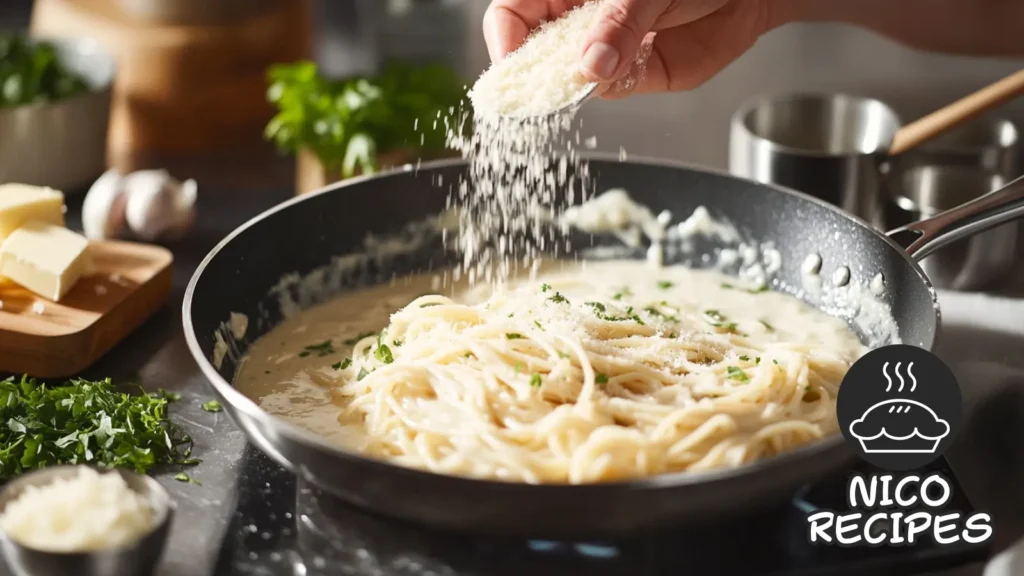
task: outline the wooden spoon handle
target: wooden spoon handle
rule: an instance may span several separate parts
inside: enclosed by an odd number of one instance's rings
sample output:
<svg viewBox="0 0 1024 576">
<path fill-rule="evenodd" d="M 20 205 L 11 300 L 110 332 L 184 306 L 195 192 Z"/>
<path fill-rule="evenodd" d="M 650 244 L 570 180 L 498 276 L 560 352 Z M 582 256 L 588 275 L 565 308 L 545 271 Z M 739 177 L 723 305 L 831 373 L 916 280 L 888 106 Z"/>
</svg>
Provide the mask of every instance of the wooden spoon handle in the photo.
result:
<svg viewBox="0 0 1024 576">
<path fill-rule="evenodd" d="M 961 124 L 1024 93 L 1024 70 L 1021 70 L 901 128 L 894 137 L 889 153 L 893 155 L 904 153 Z"/>
</svg>

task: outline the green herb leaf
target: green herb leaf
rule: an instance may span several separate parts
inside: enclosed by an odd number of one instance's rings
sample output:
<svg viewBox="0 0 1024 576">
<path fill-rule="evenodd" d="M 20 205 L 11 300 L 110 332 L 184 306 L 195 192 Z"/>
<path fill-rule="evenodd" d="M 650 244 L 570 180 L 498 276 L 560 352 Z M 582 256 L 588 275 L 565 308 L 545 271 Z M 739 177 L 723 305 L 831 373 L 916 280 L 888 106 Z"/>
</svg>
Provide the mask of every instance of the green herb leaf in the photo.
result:
<svg viewBox="0 0 1024 576">
<path fill-rule="evenodd" d="M 552 296 L 547 299 L 555 303 L 568 303 L 569 301 L 563 296 L 557 292 Z"/>
<path fill-rule="evenodd" d="M 181 400 L 181 394 L 161 389 L 158 392 L 158 396 L 159 396 L 165 399 L 169 402 L 175 402 Z"/>
<path fill-rule="evenodd" d="M 727 367 L 728 377 L 735 380 L 745 383 L 749 381 L 749 378 L 743 370 L 737 367 L 729 366 L 731 367 Z"/>
<path fill-rule="evenodd" d="M 758 321 L 770 332 L 774 332 L 775 331 L 774 327 L 767 322 L 763 320 Z"/>
<path fill-rule="evenodd" d="M 347 357 L 342 361 L 334 364 L 333 363 L 332 368 L 336 370 L 343 370 L 348 368 L 352 364 L 352 360 Z"/>
<path fill-rule="evenodd" d="M 514 333 L 506 333 L 505 335 L 506 339 L 511 340 L 523 339 L 525 338 L 522 334 Z"/>
<path fill-rule="evenodd" d="M 216 413 L 217 412 L 221 412 L 223 409 L 220 403 L 215 400 L 211 400 L 201 405 L 202 409 L 208 412 Z"/>
<path fill-rule="evenodd" d="M 612 298 L 617 301 L 619 301 L 624 297 L 631 296 L 633 295 L 629 287 L 623 287 L 621 290 L 614 294 Z"/>
<path fill-rule="evenodd" d="M 7 424 L 0 426 L 0 482 L 29 471 L 62 464 L 88 464 L 105 468 L 126 468 L 145 474 L 158 465 L 193 463 L 189 458 L 192 440 L 183 430 L 167 419 L 168 400 L 160 393 L 148 394 L 142 391 L 129 395 L 118 390 L 109 380 L 93 381 L 76 379 L 57 386 L 50 386 L 25 376 L 18 380 L 8 378 L 0 381 L 0 421 Z"/>
<path fill-rule="evenodd" d="M 657 287 L 664 290 L 673 287 L 673 282 L 669 281 L 662 280 L 657 282 Z"/>
<path fill-rule="evenodd" d="M 340 170 L 342 177 L 352 177 L 356 172 L 373 173 L 378 167 L 377 155 L 388 152 L 406 150 L 435 155 L 446 149 L 446 132 L 449 127 L 466 134 L 471 123 L 464 121 L 472 116 L 466 96 L 465 81 L 449 68 L 441 65 L 412 65 L 391 61 L 379 75 L 356 76 L 340 80 L 324 78 L 312 61 L 272 66 L 268 72 L 269 86 L 266 98 L 279 110 L 265 128 L 265 137 L 273 141 L 281 151 L 291 153 L 304 149 L 312 151 L 328 170 Z M 451 109 L 463 110 L 460 118 L 450 117 Z"/>
<path fill-rule="evenodd" d="M 306 357 L 312 354 L 315 354 L 319 357 L 323 357 L 335 353 L 331 340 L 327 340 L 317 344 L 306 346 L 299 355 L 301 357 Z"/>
<path fill-rule="evenodd" d="M 540 322 L 538 320 L 534 320 L 534 323 L 537 328 L 543 331 L 544 329 Z"/>
<path fill-rule="evenodd" d="M 386 364 L 391 364 L 394 360 L 392 352 L 390 348 L 386 344 L 380 343 L 377 347 L 374 352 L 374 357 L 378 360 Z"/>
<path fill-rule="evenodd" d="M 605 374 L 601 373 L 597 373 L 595 377 L 595 383 L 600 385 L 607 384 L 608 380 L 608 376 Z"/>
<path fill-rule="evenodd" d="M 376 335 L 378 333 L 370 331 L 372 332 L 365 332 L 361 333 L 354 337 L 346 340 L 342 343 L 348 346 L 353 346 L 365 338 Z"/>
<path fill-rule="evenodd" d="M 180 482 L 191 483 L 202 487 L 202 483 L 192 478 L 186 473 L 179 473 L 174 476 L 174 479 Z"/>
<path fill-rule="evenodd" d="M 59 101 L 88 92 L 90 88 L 85 77 L 70 69 L 54 43 L 48 41 L 31 38 L 21 34 L 0 33 L 0 109 Z"/>
<path fill-rule="evenodd" d="M 742 361 L 748 361 L 750 360 L 749 356 L 745 355 L 742 355 L 738 358 Z"/>
<path fill-rule="evenodd" d="M 550 284 L 544 283 L 541 286 L 541 290 L 542 292 L 546 292 L 550 290 L 551 288 Z"/>
<path fill-rule="evenodd" d="M 567 359 L 571 358 L 572 357 L 568 354 L 561 351 L 559 351 L 557 352 L 560 358 Z"/>
<path fill-rule="evenodd" d="M 365 367 L 361 367 L 357 375 L 357 381 L 360 381 L 366 377 L 369 373 L 366 369 Z"/>
<path fill-rule="evenodd" d="M 722 283 L 720 287 L 727 289 L 736 289 L 745 291 L 751 294 L 756 294 L 768 291 L 768 286 L 763 284 L 757 287 L 753 288 L 741 288 L 729 283 Z"/>
<path fill-rule="evenodd" d="M 535 373 L 531 377 L 530 382 L 530 386 L 538 388 L 542 386 L 542 379 L 540 375 Z"/>
</svg>

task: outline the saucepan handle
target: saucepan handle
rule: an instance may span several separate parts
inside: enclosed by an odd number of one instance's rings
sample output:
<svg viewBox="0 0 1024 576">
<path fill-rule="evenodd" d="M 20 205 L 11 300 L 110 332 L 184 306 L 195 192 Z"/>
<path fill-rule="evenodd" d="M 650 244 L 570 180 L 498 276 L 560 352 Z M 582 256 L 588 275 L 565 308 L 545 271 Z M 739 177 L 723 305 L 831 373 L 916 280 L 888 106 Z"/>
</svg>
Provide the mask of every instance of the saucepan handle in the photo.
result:
<svg viewBox="0 0 1024 576">
<path fill-rule="evenodd" d="M 939 214 L 929 219 L 919 221 L 890 231 L 886 235 L 905 247 L 907 253 L 918 262 L 940 248 L 958 240 L 963 239 L 1016 219 L 1024 217 L 1024 176 L 1012 181 L 1003 187 L 962 205 Z M 915 235 L 910 241 L 903 240 L 911 234 Z"/>
</svg>

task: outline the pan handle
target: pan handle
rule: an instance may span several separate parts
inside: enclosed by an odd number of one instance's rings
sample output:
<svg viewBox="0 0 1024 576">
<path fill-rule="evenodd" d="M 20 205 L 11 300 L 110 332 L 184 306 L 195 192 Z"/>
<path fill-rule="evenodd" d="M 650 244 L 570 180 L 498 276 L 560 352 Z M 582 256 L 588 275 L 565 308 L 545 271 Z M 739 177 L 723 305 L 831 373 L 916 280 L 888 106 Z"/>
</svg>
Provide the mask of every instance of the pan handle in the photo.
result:
<svg viewBox="0 0 1024 576">
<path fill-rule="evenodd" d="M 916 261 L 920 261 L 937 250 L 955 241 L 970 237 L 999 225 L 1024 217 L 1024 175 L 1012 181 L 1003 187 L 962 205 L 939 214 L 929 219 L 918 221 L 888 232 L 887 236 L 906 247 L 906 252 Z M 914 239 L 907 241 L 900 241 L 912 235 Z"/>
</svg>

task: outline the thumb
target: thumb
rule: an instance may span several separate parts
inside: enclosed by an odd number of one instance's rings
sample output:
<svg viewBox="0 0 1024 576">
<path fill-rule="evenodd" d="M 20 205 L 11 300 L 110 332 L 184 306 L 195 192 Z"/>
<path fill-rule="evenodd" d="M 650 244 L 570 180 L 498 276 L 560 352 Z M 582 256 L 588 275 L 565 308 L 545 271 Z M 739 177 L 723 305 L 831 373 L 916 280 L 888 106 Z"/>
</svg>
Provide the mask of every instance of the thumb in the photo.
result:
<svg viewBox="0 0 1024 576">
<path fill-rule="evenodd" d="M 582 61 L 582 72 L 589 80 L 599 82 L 611 82 L 627 72 L 645 37 L 652 29 L 659 17 L 670 6 L 671 0 L 605 0 L 595 23 L 591 29 L 588 40 L 584 45 Z"/>
</svg>

